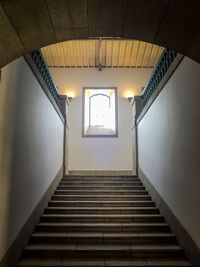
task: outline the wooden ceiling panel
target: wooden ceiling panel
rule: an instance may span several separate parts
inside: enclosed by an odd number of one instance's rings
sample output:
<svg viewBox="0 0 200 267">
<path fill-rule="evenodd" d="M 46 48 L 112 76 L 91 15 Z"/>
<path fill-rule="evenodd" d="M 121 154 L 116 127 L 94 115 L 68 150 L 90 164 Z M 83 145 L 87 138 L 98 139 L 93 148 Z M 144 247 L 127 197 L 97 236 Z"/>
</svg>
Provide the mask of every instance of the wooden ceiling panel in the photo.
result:
<svg viewBox="0 0 200 267">
<path fill-rule="evenodd" d="M 41 49 L 43 55 L 49 67 L 80 68 L 84 67 L 89 68 L 107 67 L 118 68 L 153 68 L 160 56 L 163 50 L 163 48 L 152 44 L 140 41 L 134 40 L 127 40 L 116 38 L 117 39 L 106 38 L 101 39 L 97 39 L 75 40 L 67 41 L 60 43 L 55 44 L 45 47 Z"/>
</svg>

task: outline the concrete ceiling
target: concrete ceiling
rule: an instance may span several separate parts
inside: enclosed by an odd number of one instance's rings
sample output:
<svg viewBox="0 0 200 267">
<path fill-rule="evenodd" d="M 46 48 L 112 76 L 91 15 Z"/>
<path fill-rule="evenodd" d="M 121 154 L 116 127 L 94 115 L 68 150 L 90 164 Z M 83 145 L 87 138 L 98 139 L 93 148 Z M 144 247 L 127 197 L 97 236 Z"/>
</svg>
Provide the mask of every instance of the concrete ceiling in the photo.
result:
<svg viewBox="0 0 200 267">
<path fill-rule="evenodd" d="M 140 40 L 152 43 L 175 50 L 200 62 L 200 15 L 199 17 L 200 4 L 200 0 L 191 0 L 189 1 L 179 0 L 79 0 L 2 0 L 0 2 L 0 67 L 29 51 L 51 44 L 72 39 L 95 37 L 119 37 Z"/>
<path fill-rule="evenodd" d="M 75 40 L 58 43 L 42 48 L 41 50 L 46 62 L 49 67 L 72 68 L 140 68 L 153 68 L 160 56 L 164 48 L 149 43 L 135 40 L 119 39 L 86 39 L 84 40 Z"/>
</svg>

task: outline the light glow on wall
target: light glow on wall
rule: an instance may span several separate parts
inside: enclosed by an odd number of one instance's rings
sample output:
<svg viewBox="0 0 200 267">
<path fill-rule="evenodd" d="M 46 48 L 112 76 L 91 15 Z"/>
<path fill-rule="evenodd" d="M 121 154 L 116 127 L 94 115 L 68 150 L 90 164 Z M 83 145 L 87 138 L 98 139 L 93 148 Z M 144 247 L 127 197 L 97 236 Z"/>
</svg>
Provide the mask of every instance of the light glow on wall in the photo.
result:
<svg viewBox="0 0 200 267">
<path fill-rule="evenodd" d="M 124 92 L 124 96 L 123 94 L 124 98 L 128 98 L 126 99 L 134 97 L 135 95 L 134 89 L 126 89 Z"/>
<path fill-rule="evenodd" d="M 74 98 L 76 95 L 75 89 L 65 89 L 65 92 L 67 93 L 65 93 L 68 98 Z"/>
</svg>

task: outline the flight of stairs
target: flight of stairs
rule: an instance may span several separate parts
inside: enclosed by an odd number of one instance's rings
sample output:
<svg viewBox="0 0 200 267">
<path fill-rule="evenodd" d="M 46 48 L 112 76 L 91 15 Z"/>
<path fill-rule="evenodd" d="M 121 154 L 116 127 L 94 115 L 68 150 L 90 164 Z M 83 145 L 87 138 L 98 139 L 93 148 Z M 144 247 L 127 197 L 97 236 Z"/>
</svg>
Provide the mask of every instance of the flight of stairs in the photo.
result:
<svg viewBox="0 0 200 267">
<path fill-rule="evenodd" d="M 162 267 L 193 266 L 190 262 L 186 260 L 183 249 L 178 245 L 175 237 L 171 232 L 169 226 L 166 222 L 148 193 L 145 188 L 137 177 L 91 177 L 69 176 L 63 178 L 44 213 L 36 227 L 34 234 L 30 238 L 29 244 L 24 249 L 20 260 L 17 264 L 18 267 L 23 266 L 50 266 L 54 267 L 58 266 L 79 267 L 77 266 L 92 267 L 108 266 L 117 267 L 133 266 L 136 267 Z"/>
</svg>

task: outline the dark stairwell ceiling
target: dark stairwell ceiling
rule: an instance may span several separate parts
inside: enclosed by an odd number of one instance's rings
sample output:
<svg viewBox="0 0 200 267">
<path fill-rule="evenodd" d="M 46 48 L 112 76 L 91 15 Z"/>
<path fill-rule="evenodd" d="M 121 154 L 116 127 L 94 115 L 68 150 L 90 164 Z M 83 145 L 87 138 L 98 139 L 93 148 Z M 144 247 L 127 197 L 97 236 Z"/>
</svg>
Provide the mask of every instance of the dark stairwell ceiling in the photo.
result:
<svg viewBox="0 0 200 267">
<path fill-rule="evenodd" d="M 0 67 L 4 65 L 18 57 L 37 48 L 43 47 L 50 44 L 67 40 L 92 37 L 119 37 L 140 40 L 160 45 L 177 51 L 200 62 L 200 27 L 200 15 L 199 17 L 200 4 L 199 0 L 182 1 L 178 0 L 93 0 L 0 0 Z"/>
</svg>

